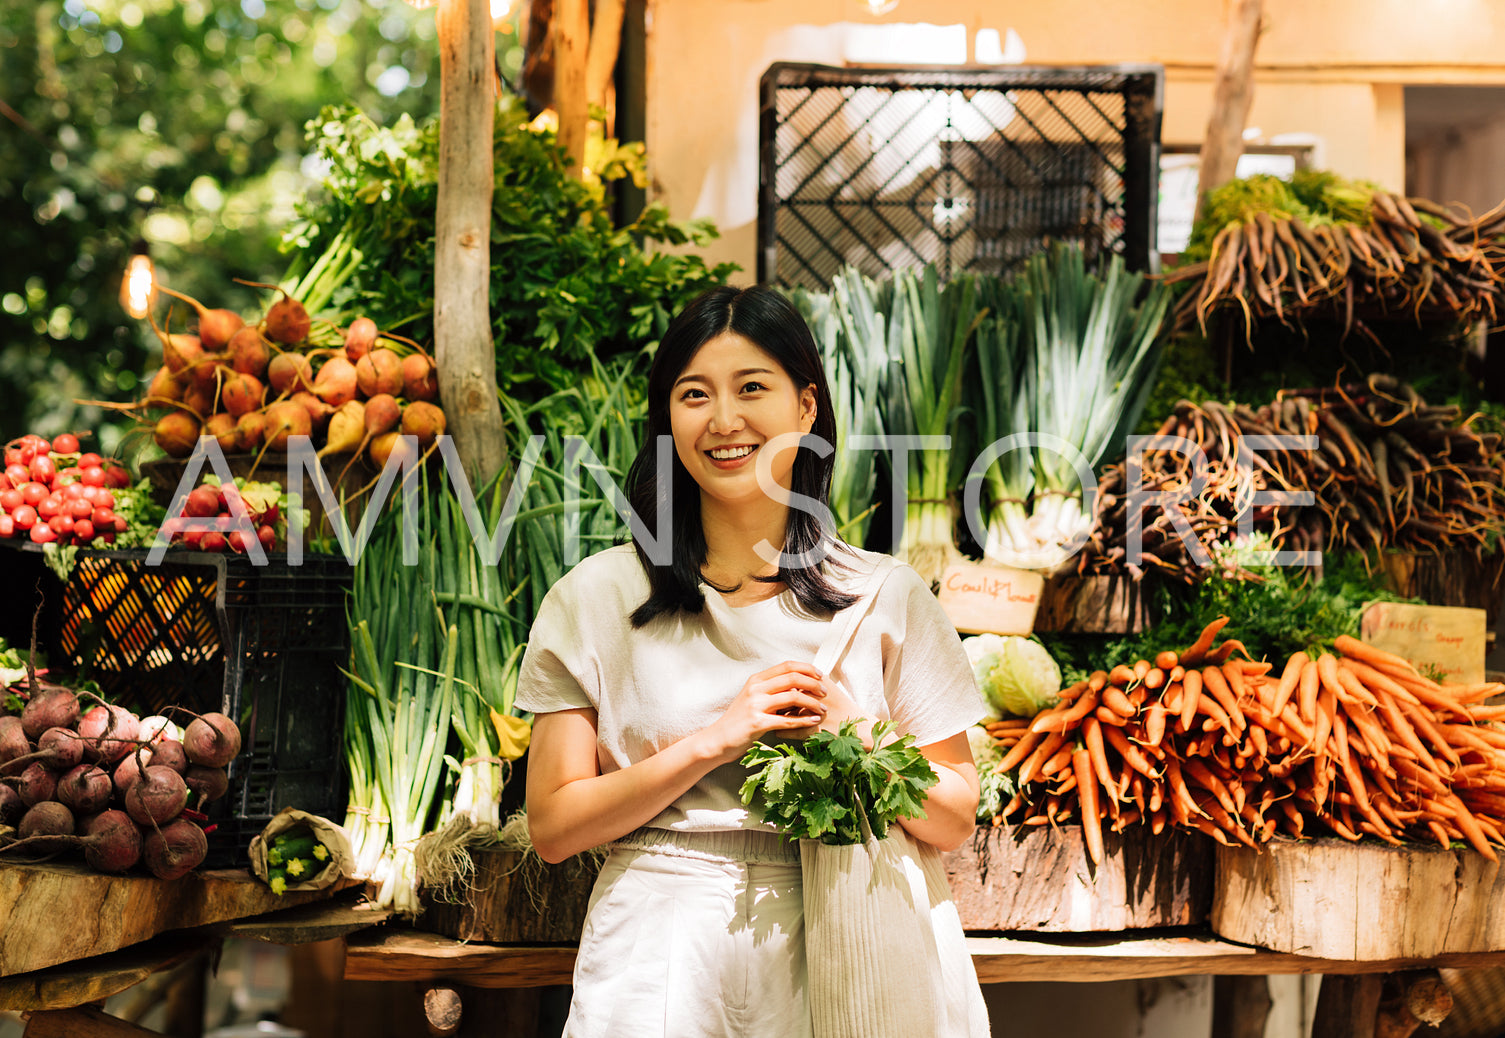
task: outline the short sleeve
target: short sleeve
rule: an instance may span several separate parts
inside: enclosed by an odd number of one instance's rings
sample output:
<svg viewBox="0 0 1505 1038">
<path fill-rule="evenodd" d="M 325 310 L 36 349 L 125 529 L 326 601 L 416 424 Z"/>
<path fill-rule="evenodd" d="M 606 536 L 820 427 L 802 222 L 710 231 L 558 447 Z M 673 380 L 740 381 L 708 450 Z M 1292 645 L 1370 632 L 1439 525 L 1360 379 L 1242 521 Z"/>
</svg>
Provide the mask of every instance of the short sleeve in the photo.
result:
<svg viewBox="0 0 1505 1038">
<path fill-rule="evenodd" d="M 897 568 L 880 593 L 879 605 L 888 615 L 888 632 L 882 645 L 885 693 L 891 717 L 898 723 L 900 731 L 913 734 L 917 745 L 925 746 L 961 733 L 985 716 L 987 708 L 976 686 L 972 668 L 956 629 L 927 584 L 912 568 L 906 565 Z"/>
<path fill-rule="evenodd" d="M 519 675 L 515 701 L 516 708 L 537 714 L 580 708 L 598 708 L 599 682 L 590 642 L 581 624 L 583 614 L 574 601 L 572 591 L 576 584 L 567 578 L 553 586 L 545 596 L 530 632 Z"/>
</svg>

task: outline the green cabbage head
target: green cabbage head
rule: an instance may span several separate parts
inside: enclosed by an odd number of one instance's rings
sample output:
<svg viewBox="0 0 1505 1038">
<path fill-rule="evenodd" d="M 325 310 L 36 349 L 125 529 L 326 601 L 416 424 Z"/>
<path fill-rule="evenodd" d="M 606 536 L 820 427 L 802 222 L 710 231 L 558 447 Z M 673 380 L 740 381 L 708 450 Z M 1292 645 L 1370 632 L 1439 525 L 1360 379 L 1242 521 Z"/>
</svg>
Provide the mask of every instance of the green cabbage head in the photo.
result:
<svg viewBox="0 0 1505 1038">
<path fill-rule="evenodd" d="M 981 634 L 964 639 L 963 644 L 972 663 L 975 680 L 990 707 L 1001 716 L 1031 717 L 1058 702 L 1061 685 L 1060 668 L 1042 644 L 1028 637 Z"/>
</svg>

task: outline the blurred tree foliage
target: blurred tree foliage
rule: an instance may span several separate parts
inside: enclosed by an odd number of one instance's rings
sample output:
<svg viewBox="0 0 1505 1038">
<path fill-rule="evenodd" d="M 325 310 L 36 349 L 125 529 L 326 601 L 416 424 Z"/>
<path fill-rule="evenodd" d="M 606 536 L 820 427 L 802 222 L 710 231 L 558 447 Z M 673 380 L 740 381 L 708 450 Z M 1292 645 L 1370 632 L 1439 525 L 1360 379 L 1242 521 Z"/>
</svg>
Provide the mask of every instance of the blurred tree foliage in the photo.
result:
<svg viewBox="0 0 1505 1038">
<path fill-rule="evenodd" d="M 0 440 L 28 431 L 101 428 L 102 446 L 112 449 L 126 423 L 99 408 L 75 406 L 73 399 L 129 400 L 159 361 L 160 349 L 148 327 L 125 314 L 118 301 L 121 274 L 134 240 L 145 238 L 164 283 L 214 305 L 255 313 L 266 300 L 231 279 L 275 281 L 288 263 L 278 243 L 294 216 L 293 205 L 324 172 L 305 152 L 304 126 L 329 102 L 349 102 L 378 118 L 423 117 L 437 111 L 438 66 L 432 13 L 398 0 L 43 0 L 0 4 Z M 498 36 L 506 72 L 514 72 L 521 55 Z M 173 324 L 186 321 L 180 304 Z"/>
</svg>

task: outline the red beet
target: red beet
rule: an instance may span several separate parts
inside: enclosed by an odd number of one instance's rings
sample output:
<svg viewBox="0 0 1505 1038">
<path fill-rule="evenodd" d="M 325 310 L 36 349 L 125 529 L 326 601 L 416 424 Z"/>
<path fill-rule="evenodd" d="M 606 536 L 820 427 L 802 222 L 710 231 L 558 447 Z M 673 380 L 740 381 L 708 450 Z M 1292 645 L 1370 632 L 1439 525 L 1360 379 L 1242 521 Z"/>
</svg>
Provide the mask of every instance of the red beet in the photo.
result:
<svg viewBox="0 0 1505 1038">
<path fill-rule="evenodd" d="M 184 774 L 184 781 L 191 793 L 191 801 L 196 808 L 201 808 L 205 804 L 223 797 L 228 791 L 229 785 L 228 774 L 224 768 L 212 768 L 194 765 L 189 767 Z"/>
<path fill-rule="evenodd" d="M 85 748 L 83 739 L 73 729 L 58 727 L 46 729 L 37 741 L 35 751 L 26 755 L 6 762 L 0 769 L 8 771 L 17 768 L 21 763 L 35 761 L 60 774 L 78 765 L 82 760 Z"/>
<path fill-rule="evenodd" d="M 0 716 L 0 766 L 31 753 L 31 747 L 26 737 L 21 718 L 13 715 Z"/>
<path fill-rule="evenodd" d="M 92 814 L 107 807 L 114 792 L 114 787 L 109 774 L 97 766 L 90 764 L 80 764 L 66 773 L 57 782 L 55 798 L 73 811 L 76 816 Z"/>
<path fill-rule="evenodd" d="M 188 802 L 188 789 L 182 776 L 170 768 L 150 765 L 142 773 L 141 778 L 129 788 L 123 799 L 125 809 L 132 819 L 144 826 L 164 824 L 179 815 Z"/>
<path fill-rule="evenodd" d="M 141 831 L 124 812 L 117 810 L 106 810 L 86 820 L 79 828 L 86 862 L 96 870 L 113 873 L 123 872 L 135 865 L 141 858 L 144 843 Z"/>
<path fill-rule="evenodd" d="M 176 740 L 164 739 L 153 744 L 151 748 L 151 756 L 150 763 L 160 766 L 168 767 L 180 774 L 186 773 L 190 766 L 182 743 Z"/>
<path fill-rule="evenodd" d="M 41 803 L 54 799 L 57 783 L 57 775 L 40 762 L 33 762 L 24 769 L 18 777 L 13 780 L 16 790 L 24 804 L 29 808 Z"/>
<path fill-rule="evenodd" d="M 135 751 L 127 755 L 115 766 L 112 777 L 115 794 L 123 800 L 129 790 L 140 778 L 143 769 L 155 761 L 154 748 L 138 747 Z"/>
<path fill-rule="evenodd" d="M 52 801 L 45 801 L 32 806 L 21 819 L 17 829 L 20 839 L 58 837 L 56 841 L 45 839 L 38 840 L 29 846 L 39 851 L 60 850 L 68 847 L 68 841 L 60 838 L 71 838 L 75 831 L 75 820 L 73 814 L 65 805 Z"/>
<path fill-rule="evenodd" d="M 207 839 L 201 827 L 186 819 L 179 819 L 171 824 L 150 832 L 146 836 L 143 851 L 143 858 L 149 870 L 158 878 L 168 880 L 180 878 L 202 863 L 207 854 Z"/>
<path fill-rule="evenodd" d="M 378 328 L 374 321 L 367 317 L 359 317 L 352 321 L 346 332 L 345 343 L 346 358 L 355 364 L 374 347 L 378 333 Z"/>
<path fill-rule="evenodd" d="M 197 765 L 212 768 L 224 768 L 240 752 L 242 740 L 240 730 L 232 720 L 222 713 L 210 712 L 195 718 L 185 729 L 183 744 L 189 761 Z"/>
<path fill-rule="evenodd" d="M 137 716 L 127 709 L 118 705 L 98 705 L 89 710 L 79 719 L 78 732 L 85 740 L 85 757 L 91 759 L 100 759 L 108 766 L 112 766 L 133 749 L 138 733 L 139 724 Z"/>
<path fill-rule="evenodd" d="M 27 807 L 21 799 L 19 795 L 10 785 L 0 784 L 0 824 L 7 825 L 13 825 L 27 812 Z"/>
<path fill-rule="evenodd" d="M 76 695 L 69 689 L 42 690 L 28 702 L 21 715 L 22 728 L 27 738 L 33 741 L 39 740 L 42 734 L 50 728 L 71 728 L 79 721 L 80 709 Z"/>
<path fill-rule="evenodd" d="M 403 390 L 402 395 L 409 400 L 435 401 L 439 395 L 436 369 L 431 359 L 425 355 L 416 353 L 402 359 Z"/>
</svg>

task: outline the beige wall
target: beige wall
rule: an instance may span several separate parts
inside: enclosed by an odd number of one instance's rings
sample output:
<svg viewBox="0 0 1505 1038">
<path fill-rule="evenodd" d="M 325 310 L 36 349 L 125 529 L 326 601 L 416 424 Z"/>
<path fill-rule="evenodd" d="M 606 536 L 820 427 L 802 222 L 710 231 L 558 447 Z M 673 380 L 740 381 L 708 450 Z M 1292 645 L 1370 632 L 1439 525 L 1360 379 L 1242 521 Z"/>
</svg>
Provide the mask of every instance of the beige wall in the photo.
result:
<svg viewBox="0 0 1505 1038">
<path fill-rule="evenodd" d="M 654 195 L 678 217 L 709 216 L 720 226 L 724 238 L 707 252 L 742 265 L 749 279 L 755 267 L 758 110 L 757 82 L 775 60 L 837 64 L 873 53 L 864 26 L 960 26 L 956 38 L 974 41 L 979 28 L 1015 34 L 1030 64 L 1160 63 L 1167 67 L 1163 133 L 1165 143 L 1200 143 L 1212 94 L 1212 70 L 1222 37 L 1225 3 L 1220 0 L 1034 0 L 1028 3 L 968 0 L 901 0 L 891 13 L 872 18 L 860 0 L 649 0 L 647 139 Z M 1505 83 L 1505 0 L 1265 0 L 1264 32 L 1259 45 L 1255 100 L 1249 122 L 1266 141 L 1313 144 L 1318 164 L 1348 176 L 1369 178 L 1396 190 L 1403 188 L 1405 169 L 1403 84 L 1462 82 Z M 893 64 L 912 54 L 919 30 L 903 29 L 886 43 Z M 976 57 L 968 44 L 960 59 Z"/>
</svg>

